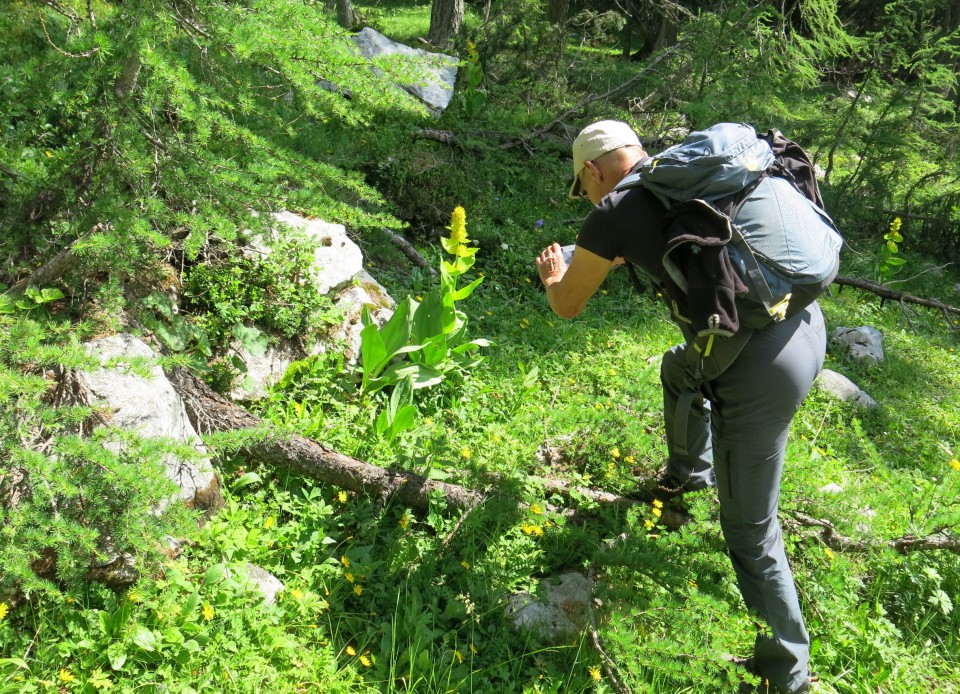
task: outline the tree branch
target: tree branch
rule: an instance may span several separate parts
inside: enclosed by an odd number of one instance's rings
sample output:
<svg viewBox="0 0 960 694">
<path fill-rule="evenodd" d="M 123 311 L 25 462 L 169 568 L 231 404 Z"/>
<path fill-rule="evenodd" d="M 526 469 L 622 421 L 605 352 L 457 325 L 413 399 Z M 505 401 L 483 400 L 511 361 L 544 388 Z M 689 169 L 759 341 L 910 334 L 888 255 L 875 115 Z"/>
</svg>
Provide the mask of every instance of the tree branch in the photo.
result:
<svg viewBox="0 0 960 694">
<path fill-rule="evenodd" d="M 899 302 L 915 304 L 938 309 L 946 314 L 948 313 L 960 315 L 960 308 L 954 307 L 935 299 L 929 299 L 915 296 L 893 290 L 887 286 L 873 281 L 857 278 L 842 276 L 838 276 L 833 283 L 843 286 L 850 286 L 869 291 L 885 299 L 895 300 Z"/>
</svg>

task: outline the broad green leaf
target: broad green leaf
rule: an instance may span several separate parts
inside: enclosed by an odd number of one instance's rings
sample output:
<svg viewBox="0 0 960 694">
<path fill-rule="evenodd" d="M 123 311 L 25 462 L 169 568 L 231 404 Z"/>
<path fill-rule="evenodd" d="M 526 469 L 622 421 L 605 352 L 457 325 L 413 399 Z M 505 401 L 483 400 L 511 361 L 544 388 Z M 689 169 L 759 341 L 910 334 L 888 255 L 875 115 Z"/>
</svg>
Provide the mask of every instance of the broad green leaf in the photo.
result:
<svg viewBox="0 0 960 694">
<path fill-rule="evenodd" d="M 480 283 L 483 281 L 484 277 L 479 277 L 468 285 L 460 289 L 453 293 L 453 299 L 456 301 L 460 301 L 469 297 Z"/>
<path fill-rule="evenodd" d="M 361 339 L 361 360 L 363 369 L 364 379 L 377 376 L 382 369 L 386 361 L 386 349 L 378 328 L 374 323 L 363 328 L 360 335 Z"/>
<path fill-rule="evenodd" d="M 412 337 L 414 341 L 421 344 L 431 337 L 443 333 L 443 323 L 442 319 L 443 305 L 439 290 L 434 289 L 427 293 L 414 314 L 412 325 Z"/>
<path fill-rule="evenodd" d="M 156 650 L 158 643 L 157 635 L 151 630 L 141 625 L 137 627 L 132 638 L 133 643 L 144 651 L 152 652 Z"/>
<path fill-rule="evenodd" d="M 262 355 L 266 350 L 269 345 L 269 337 L 257 328 L 252 326 L 246 326 L 241 323 L 236 323 L 233 327 L 231 331 L 233 335 L 247 350 L 254 357 Z"/>
<path fill-rule="evenodd" d="M 412 299 L 409 298 L 397 305 L 396 309 L 390 319 L 379 329 L 387 356 L 391 357 L 407 343 L 410 336 Z"/>
<path fill-rule="evenodd" d="M 240 477 L 231 485 L 233 490 L 236 491 L 248 486 L 260 483 L 262 480 L 261 476 L 254 472 L 247 472 Z"/>
</svg>

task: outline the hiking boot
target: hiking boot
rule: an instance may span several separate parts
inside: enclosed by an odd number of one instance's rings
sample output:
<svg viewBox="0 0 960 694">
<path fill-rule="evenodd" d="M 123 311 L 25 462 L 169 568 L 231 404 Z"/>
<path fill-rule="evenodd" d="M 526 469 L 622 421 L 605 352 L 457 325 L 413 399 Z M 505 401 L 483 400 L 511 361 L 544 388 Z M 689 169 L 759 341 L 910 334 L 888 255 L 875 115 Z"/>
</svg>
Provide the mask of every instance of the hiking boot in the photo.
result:
<svg viewBox="0 0 960 694">
<path fill-rule="evenodd" d="M 757 667 L 753 657 L 743 658 L 735 656 L 725 656 L 726 660 L 744 669 L 752 675 L 763 678 L 760 684 L 751 684 L 747 682 L 741 682 L 738 690 L 738 694 L 806 694 L 811 691 L 812 683 L 813 679 L 809 678 L 797 688 L 789 691 L 777 687 L 764 678 Z"/>
<path fill-rule="evenodd" d="M 685 483 L 668 472 L 665 465 L 651 478 L 645 480 L 634 490 L 626 496 L 646 501 L 659 500 L 665 502 L 669 501 L 691 490 L 686 487 Z"/>
</svg>

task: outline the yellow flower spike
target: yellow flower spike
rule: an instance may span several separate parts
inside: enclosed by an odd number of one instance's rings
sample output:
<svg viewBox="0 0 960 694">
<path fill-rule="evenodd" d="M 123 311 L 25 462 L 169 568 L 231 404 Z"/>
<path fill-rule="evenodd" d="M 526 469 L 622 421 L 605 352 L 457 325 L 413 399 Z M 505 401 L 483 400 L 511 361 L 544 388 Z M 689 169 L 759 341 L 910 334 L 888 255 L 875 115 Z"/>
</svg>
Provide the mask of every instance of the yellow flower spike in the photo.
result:
<svg viewBox="0 0 960 694">
<path fill-rule="evenodd" d="M 348 645 L 345 650 L 348 656 L 355 656 L 357 652 L 356 651 L 354 647 Z"/>
<path fill-rule="evenodd" d="M 205 603 L 202 609 L 202 615 L 205 621 L 210 621 L 213 619 L 215 612 L 213 607 L 209 603 Z"/>
<path fill-rule="evenodd" d="M 450 235 L 450 240 L 462 244 L 467 241 L 466 220 L 465 209 L 461 206 L 457 206 L 453 211 L 451 216 Z"/>
<path fill-rule="evenodd" d="M 589 677 L 595 682 L 601 682 L 601 672 L 599 666 L 590 666 L 588 669 Z"/>
</svg>

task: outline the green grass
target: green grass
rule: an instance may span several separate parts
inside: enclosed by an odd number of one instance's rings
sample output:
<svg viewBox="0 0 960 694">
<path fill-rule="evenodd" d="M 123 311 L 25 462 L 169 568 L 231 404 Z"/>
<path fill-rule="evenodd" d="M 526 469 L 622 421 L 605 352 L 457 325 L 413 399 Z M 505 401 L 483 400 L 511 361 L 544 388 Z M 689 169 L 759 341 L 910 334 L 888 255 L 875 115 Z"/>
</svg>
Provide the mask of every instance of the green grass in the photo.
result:
<svg viewBox="0 0 960 694">
<path fill-rule="evenodd" d="M 329 140 L 340 165 L 362 171 L 381 189 L 424 254 L 436 263 L 441 253 L 436 242 L 455 204 L 463 204 L 479 250 L 472 274 L 486 277 L 475 293 L 461 303 L 472 336 L 492 339 L 483 363 L 441 386 L 417 392 L 415 425 L 391 440 L 375 434 L 372 422 L 385 403 L 380 397 L 360 394 L 347 368 L 333 358 L 264 403 L 259 414 L 273 423 L 375 464 L 406 469 L 485 492 L 490 499 L 465 517 L 435 497 L 426 512 L 265 469 L 250 470 L 212 439 L 229 504 L 189 540 L 184 555 L 149 573 L 130 592 L 115 594 L 93 585 L 0 614 L 0 692 L 158 692 L 613 692 L 588 632 L 553 642 L 514 629 L 504 613 L 508 597 L 567 569 L 596 576 L 595 628 L 623 683 L 633 692 L 710 694 L 735 690 L 738 674 L 722 657 L 750 652 L 757 626 L 744 611 L 717 522 L 717 499 L 708 491 L 690 497 L 692 524 L 668 531 L 652 505 L 617 512 L 547 492 L 536 478 L 551 478 L 610 492 L 626 492 L 665 459 L 658 359 L 680 336 L 655 296 L 638 296 L 623 271 L 614 272 L 582 316 L 567 322 L 549 312 L 532 260 L 547 242 L 572 242 L 585 207 L 564 198 L 570 160 L 559 135 L 507 151 L 487 132 L 525 134 L 576 101 L 574 87 L 596 92 L 627 80 L 633 67 L 611 59 L 610 47 L 568 46 L 569 79 L 491 83 L 489 108 L 470 121 L 457 103 L 434 124 L 465 133 L 462 149 L 411 138 L 412 125 L 358 140 L 347 133 Z M 881 404 L 874 412 L 838 402 L 816 388 L 796 415 L 780 501 L 787 523 L 795 510 L 831 521 L 845 537 L 874 543 L 866 552 L 831 551 L 813 530 L 788 525 L 787 539 L 823 692 L 960 692 L 960 558 L 955 551 L 896 552 L 881 545 L 886 540 L 956 528 L 960 522 L 960 409 L 955 392 L 960 379 L 957 335 L 938 311 L 880 302 L 871 295 L 848 289 L 822 300 L 829 327 L 872 325 L 883 331 L 887 360 L 869 368 L 831 348 L 826 365 L 852 378 Z M 426 294 L 437 280 L 407 266 L 397 251 L 372 234 L 362 239 L 371 270 L 397 298 Z M 429 29 L 429 4 L 393 3 L 357 6 L 385 34 L 412 44 Z M 905 250 L 904 290 L 958 304 L 953 270 L 920 273 L 931 262 Z M 248 562 L 272 572 L 286 587 L 272 606 L 243 580 Z M 880 236 L 844 256 L 843 273 L 871 278 Z M 573 505 L 591 512 L 586 520 L 572 520 L 559 510 Z M 544 446 L 563 452 L 548 463 L 538 454 Z M 597 104 L 598 115 L 623 115 L 614 107 Z M 843 487 L 838 495 L 821 491 L 827 483 Z"/>
</svg>

